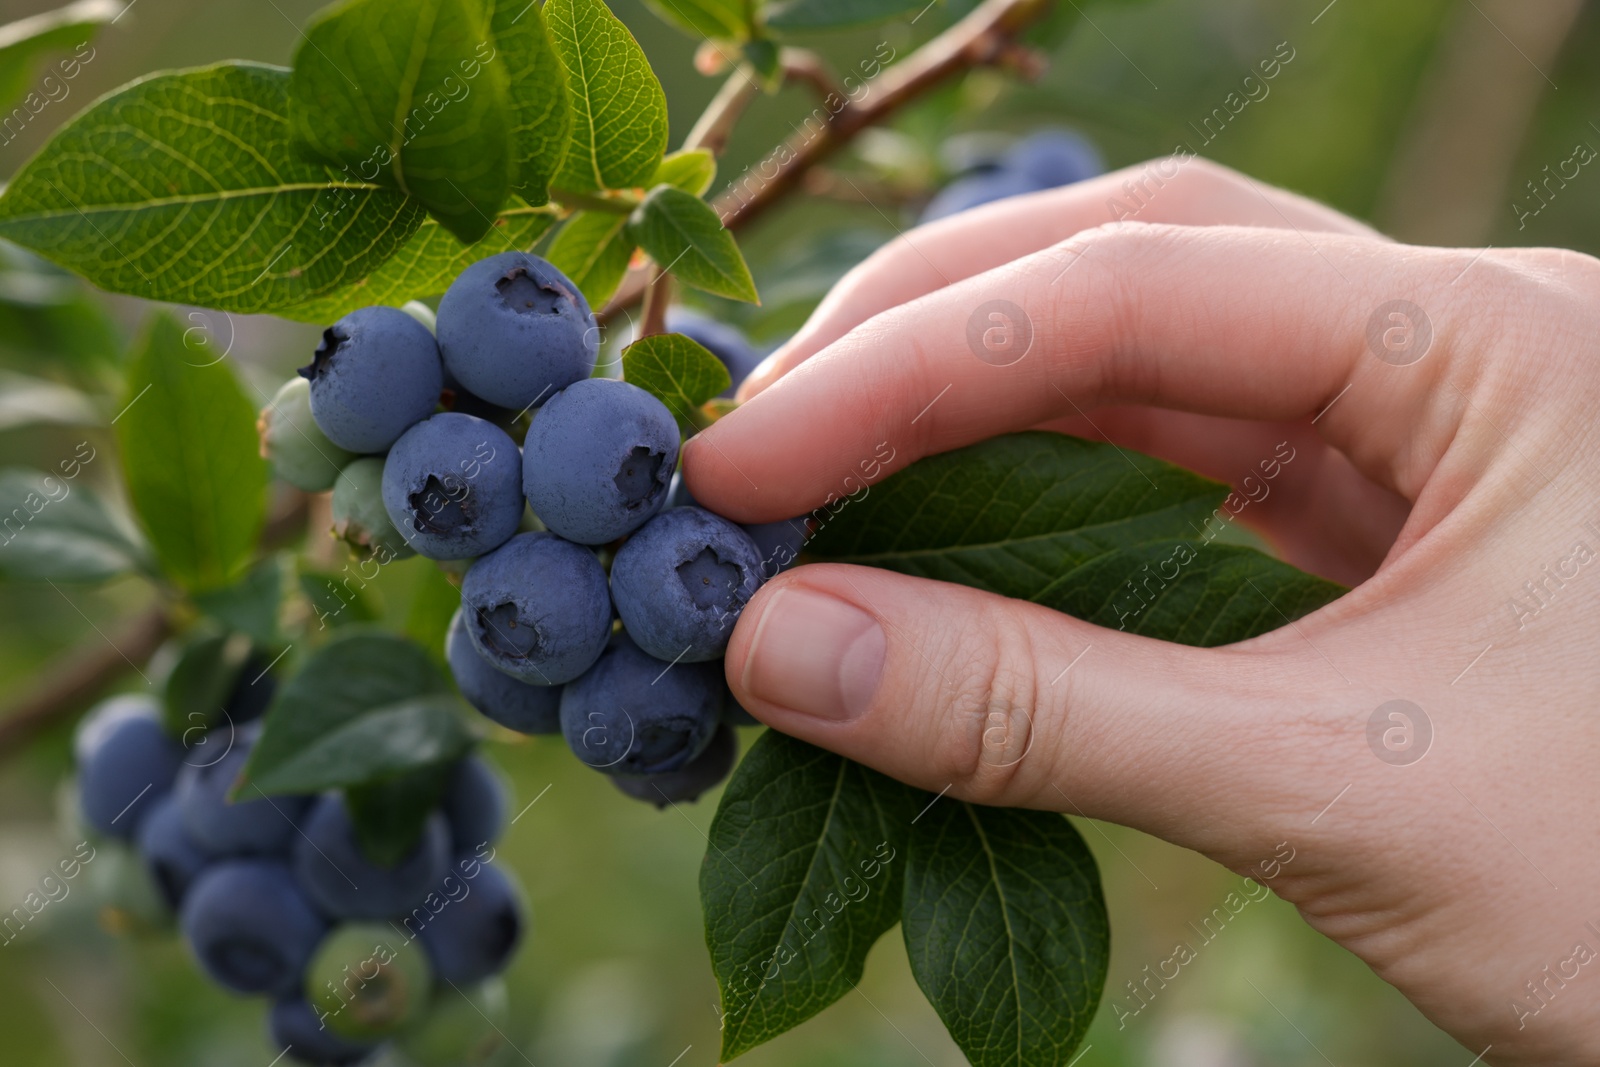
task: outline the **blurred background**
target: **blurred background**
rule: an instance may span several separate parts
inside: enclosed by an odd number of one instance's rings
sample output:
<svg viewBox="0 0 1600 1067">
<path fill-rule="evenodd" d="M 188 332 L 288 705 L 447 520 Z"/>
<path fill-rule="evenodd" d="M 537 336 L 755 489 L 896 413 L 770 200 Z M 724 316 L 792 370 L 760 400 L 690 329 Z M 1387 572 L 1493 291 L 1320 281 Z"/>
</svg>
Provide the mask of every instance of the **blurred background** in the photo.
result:
<svg viewBox="0 0 1600 1067">
<path fill-rule="evenodd" d="M 1600 164 L 1559 182 L 1540 183 L 1600 148 L 1600 8 L 1572 0 L 1157 0 L 1128 4 L 1078 1 L 1046 47 L 1048 65 L 1031 83 L 989 70 L 969 76 L 861 139 L 788 204 L 740 236 L 766 302 L 757 310 L 711 307 L 768 343 L 787 335 L 841 272 L 914 219 L 930 195 L 971 161 L 1033 128 L 1068 127 L 1091 139 L 1113 168 L 1185 146 L 1262 179 L 1317 198 L 1409 241 L 1470 246 L 1544 244 L 1600 253 Z M 705 1067 L 717 1061 L 717 996 L 702 937 L 696 878 L 717 793 L 674 812 L 619 802 L 610 784 L 569 757 L 559 737 L 491 745 L 526 810 L 500 848 L 531 896 L 534 931 L 509 973 L 516 1024 L 506 1062 L 571 1067 Z M 1195 855 L 1114 826 L 1079 822 L 1104 871 L 1115 949 L 1103 1008 L 1078 1063 L 1083 1067 L 1234 1067 L 1314 1064 L 1467 1067 L 1473 1056 L 1437 1031 L 1361 964 L 1311 931 L 1276 897 L 1250 904 L 1207 942 L 1195 930 L 1241 880 Z M 0 945 L 0 1060 L 8 1065 L 267 1066 L 259 1004 L 232 999 L 202 978 L 171 935 L 114 937 L 101 928 L 88 875 L 16 940 Z M 135 579 L 89 589 L 4 578 L 0 594 L 0 913 L 20 902 L 76 843 L 57 830 L 55 792 L 70 768 L 70 719 L 16 745 L 3 720 L 47 671 L 70 676 L 76 650 L 93 648 L 152 602 L 152 588 Z M 84 440 L 113 455 L 103 415 L 49 389 L 52 381 L 102 393 L 148 306 L 91 291 L 0 249 L 0 465 L 46 467 Z M 12 174 L 53 131 L 95 97 L 146 72 L 238 57 L 286 65 L 318 0 L 139 0 L 101 35 L 70 89 L 0 148 L 0 176 Z M 946 1067 L 964 1062 L 911 979 L 897 931 L 875 949 L 859 992 L 742 1061 L 754 1067 L 807 1064 Z M 313 349 L 316 330 L 274 319 L 212 315 L 192 320 L 224 343 L 248 389 L 260 403 Z M 717 87 L 693 69 L 695 43 L 631 0 L 611 4 L 635 32 L 667 89 L 676 144 Z M 815 106 L 807 88 L 794 86 L 756 101 L 728 147 L 717 189 L 762 157 Z M 938 0 L 921 17 L 807 41 L 841 74 L 886 43 L 902 57 L 966 9 Z M 402 618 L 430 567 L 418 558 L 389 567 L 369 591 L 373 614 Z M 1273 56 L 1282 69 L 1220 132 L 1200 133 L 1201 121 Z M 1180 940 L 1197 954 L 1145 1005 L 1125 985 L 1170 956 Z M 49 0 L 2 0 L 0 24 L 53 7 Z M 115 493 L 112 462 L 86 469 L 101 491 Z"/>
</svg>

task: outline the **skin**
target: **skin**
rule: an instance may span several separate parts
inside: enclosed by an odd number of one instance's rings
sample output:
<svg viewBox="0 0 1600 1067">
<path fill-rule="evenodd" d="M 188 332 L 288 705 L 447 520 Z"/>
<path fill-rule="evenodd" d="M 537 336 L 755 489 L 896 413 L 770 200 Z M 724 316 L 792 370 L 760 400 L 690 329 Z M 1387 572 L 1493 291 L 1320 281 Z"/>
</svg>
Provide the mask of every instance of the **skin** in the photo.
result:
<svg viewBox="0 0 1600 1067">
<path fill-rule="evenodd" d="M 1239 514 L 1294 564 L 1356 587 L 1330 606 L 1260 638 L 1214 650 L 1180 647 L 1090 625 L 1021 601 L 863 567 L 808 564 L 769 581 L 743 613 L 726 656 L 727 677 L 739 702 L 768 724 L 922 787 L 978 802 L 1072 812 L 1137 827 L 1246 873 L 1287 842 L 1296 856 L 1270 884 L 1316 928 L 1357 955 L 1485 1063 L 1553 1067 L 1600 1062 L 1600 728 L 1594 725 L 1600 691 L 1600 460 L 1595 449 L 1600 398 L 1600 261 L 1562 249 L 1428 249 L 1397 244 L 1326 208 L 1194 158 L 1169 160 L 981 208 L 907 233 L 857 268 L 740 390 L 747 403 L 690 442 L 685 461 L 690 489 L 706 506 L 741 522 L 770 521 L 818 507 L 885 440 L 895 451 L 879 478 L 924 456 L 1036 425 L 1112 440 L 1237 484 L 1285 440 L 1296 450 L 1266 499 Z M 993 297 L 1020 304 L 1035 329 L 1028 355 L 1004 368 L 976 359 L 964 339 L 968 316 Z M 1403 329 L 1369 344 L 1368 319 L 1397 298 L 1423 309 L 1433 336 L 1422 358 Z M 1143 178 L 1148 194 L 1136 216 L 1107 226 L 1109 201 Z M 1369 720 L 1395 698 L 1417 705 L 1402 719 Z"/>
</svg>

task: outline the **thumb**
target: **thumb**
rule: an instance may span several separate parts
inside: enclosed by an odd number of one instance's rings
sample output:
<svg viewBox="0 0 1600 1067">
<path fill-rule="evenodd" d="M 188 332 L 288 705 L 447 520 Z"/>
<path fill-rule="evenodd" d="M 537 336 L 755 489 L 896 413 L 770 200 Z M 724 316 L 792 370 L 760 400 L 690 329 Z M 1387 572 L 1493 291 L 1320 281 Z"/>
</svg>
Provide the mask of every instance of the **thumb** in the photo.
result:
<svg viewBox="0 0 1600 1067">
<path fill-rule="evenodd" d="M 761 589 L 744 611 L 726 653 L 727 680 L 743 706 L 775 729 L 866 764 L 902 781 L 973 802 L 1064 811 L 1123 823 L 1211 853 L 1228 852 L 1252 826 L 1268 834 L 1268 812 L 1293 813 L 1302 794 L 1307 805 L 1325 802 L 1321 778 L 1335 771 L 1306 760 L 1311 685 L 1297 698 L 1293 679 L 1307 675 L 1291 646 L 1273 640 L 1221 649 L 1194 649 L 1098 627 L 1042 607 L 961 586 L 860 566 L 814 564 L 780 575 Z M 1208 833 L 1225 827 L 1228 840 L 1206 840 Z"/>
</svg>

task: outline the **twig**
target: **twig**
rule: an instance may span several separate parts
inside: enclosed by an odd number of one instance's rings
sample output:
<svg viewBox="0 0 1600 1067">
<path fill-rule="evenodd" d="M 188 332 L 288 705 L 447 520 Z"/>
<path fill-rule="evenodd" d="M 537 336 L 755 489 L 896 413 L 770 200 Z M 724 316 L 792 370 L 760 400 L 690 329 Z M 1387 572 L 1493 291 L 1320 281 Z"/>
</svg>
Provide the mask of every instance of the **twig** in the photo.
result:
<svg viewBox="0 0 1600 1067">
<path fill-rule="evenodd" d="M 821 57 L 807 49 L 784 47 L 780 52 L 780 60 L 786 79 L 808 85 L 814 90 L 819 98 L 826 101 L 830 95 L 842 95 L 838 85 L 830 73 Z"/>
<path fill-rule="evenodd" d="M 172 620 L 165 605 L 150 608 L 107 638 L 97 638 L 92 643 L 70 650 L 49 663 L 30 692 L 13 705 L 0 724 L 0 760 L 14 754 L 43 732 L 81 708 L 130 669 L 129 664 L 144 665 L 171 632 Z"/>
<path fill-rule="evenodd" d="M 666 332 L 665 323 L 666 313 L 671 297 L 671 276 L 665 271 L 657 268 L 653 279 L 646 289 L 639 337 L 646 337 Z"/>
<path fill-rule="evenodd" d="M 713 202 L 726 228 L 733 232 L 749 225 L 798 188 L 808 171 L 848 144 L 863 131 L 883 122 L 895 112 L 962 72 L 977 67 L 1016 63 L 1015 38 L 1052 8 L 1052 0 L 986 0 L 977 9 L 894 66 L 883 71 L 857 104 L 848 101 L 820 125 L 808 122 L 767 157 L 776 163 L 776 173 L 751 190 L 733 185 Z M 650 278 L 644 270 L 633 270 L 598 317 L 604 323 L 635 304 L 643 297 Z"/>
<path fill-rule="evenodd" d="M 99 637 L 56 658 L 37 674 L 27 693 L 0 718 L 0 762 L 18 752 L 40 734 L 78 711 L 135 666 L 143 666 L 174 630 L 175 613 L 165 601 L 135 617 L 108 638 Z M 262 533 L 262 551 L 270 551 L 296 538 L 304 527 L 310 497 L 296 490 L 279 512 L 269 518 Z"/>
<path fill-rule="evenodd" d="M 703 148 L 715 155 L 721 154 L 735 125 L 749 103 L 759 93 L 759 82 L 744 67 L 740 67 L 725 81 L 686 137 L 683 146 L 685 150 Z"/>
</svg>

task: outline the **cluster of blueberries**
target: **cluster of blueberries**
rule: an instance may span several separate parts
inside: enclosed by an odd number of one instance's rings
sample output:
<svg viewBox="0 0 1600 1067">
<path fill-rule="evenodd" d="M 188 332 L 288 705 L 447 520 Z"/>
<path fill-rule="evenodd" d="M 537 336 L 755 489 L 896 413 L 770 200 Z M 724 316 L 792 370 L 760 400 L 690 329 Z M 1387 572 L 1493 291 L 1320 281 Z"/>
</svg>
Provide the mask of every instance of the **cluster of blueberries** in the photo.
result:
<svg viewBox="0 0 1600 1067">
<path fill-rule="evenodd" d="M 1035 132 L 1017 141 L 1002 153 L 980 158 L 973 167 L 940 190 L 925 207 L 918 221 L 925 223 L 961 212 L 1003 198 L 1071 184 L 1101 174 L 1104 170 L 1103 160 L 1094 145 L 1071 131 L 1048 129 Z"/>
<path fill-rule="evenodd" d="M 220 723 L 201 737 L 177 737 L 164 725 L 157 700 L 140 695 L 111 698 L 86 716 L 75 739 L 80 820 L 98 839 L 131 845 L 202 969 L 215 982 L 233 993 L 269 997 L 268 1036 L 290 1058 L 308 1065 L 359 1064 L 387 1042 L 420 1067 L 471 1062 L 462 1049 L 487 1050 L 498 1034 L 491 1019 L 504 1013 L 504 985 L 498 977 L 520 942 L 526 921 L 520 891 L 508 873 L 490 861 L 508 809 L 505 788 L 490 767 L 475 755 L 458 762 L 416 845 L 394 865 L 375 864 L 362 849 L 344 795 L 233 797 L 272 691 L 265 675 L 256 685 L 242 677 Z"/>
<path fill-rule="evenodd" d="M 804 520 L 742 527 L 695 504 L 676 476 L 681 438 L 675 414 L 656 396 L 623 380 L 595 376 L 600 332 L 582 293 L 561 271 L 531 253 L 510 251 L 474 263 L 451 284 L 433 317 L 421 306 L 359 308 L 327 329 L 313 359 L 262 414 L 263 449 L 282 477 L 312 492 L 332 487 L 335 532 L 383 561 L 415 553 L 461 570 L 461 607 L 449 628 L 445 654 L 460 691 L 480 713 L 527 735 L 562 733 L 581 761 L 608 774 L 623 793 L 661 805 L 694 798 L 727 775 L 736 755 L 735 723 L 751 721 L 729 695 L 719 664 L 738 614 L 764 579 L 793 562 L 807 534 Z M 736 383 L 753 368 L 757 356 L 738 331 L 679 311 L 667 322 L 719 355 Z"/>
</svg>

